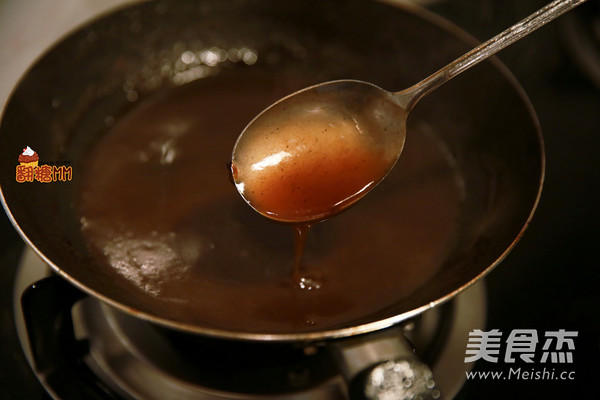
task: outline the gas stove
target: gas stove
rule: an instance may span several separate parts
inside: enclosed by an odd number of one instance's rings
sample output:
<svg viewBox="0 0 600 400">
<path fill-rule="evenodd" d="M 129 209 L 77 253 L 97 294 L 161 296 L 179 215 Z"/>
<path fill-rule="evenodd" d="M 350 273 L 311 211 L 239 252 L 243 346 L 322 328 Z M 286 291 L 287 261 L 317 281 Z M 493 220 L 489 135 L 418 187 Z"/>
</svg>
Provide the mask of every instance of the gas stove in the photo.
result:
<svg viewBox="0 0 600 400">
<path fill-rule="evenodd" d="M 29 249 L 23 252 L 16 272 L 13 303 L 18 339 L 30 365 L 45 365 L 36 371 L 36 376 L 45 390 L 57 399 L 72 398 L 74 389 L 78 390 L 75 396 L 85 397 L 101 392 L 108 393 L 107 398 L 156 400 L 167 399 L 260 399 L 275 397 L 282 400 L 309 399 L 347 399 L 345 384 L 328 348 L 320 343 L 297 344 L 238 342 L 201 337 L 170 330 L 120 312 L 80 293 L 61 278 L 53 275 L 42 260 Z M 440 390 L 452 398 L 466 381 L 463 371 L 455 367 L 463 362 L 464 342 L 468 332 L 485 324 L 485 286 L 478 283 L 444 306 L 433 309 L 397 328 L 391 328 L 392 334 L 404 335 L 413 345 L 423 361 L 430 365 Z M 25 318 L 22 309 L 23 292 L 25 301 Z"/>
<path fill-rule="evenodd" d="M 600 391 L 594 380 L 600 370 L 596 360 L 600 359 L 600 273 L 594 260 L 600 217 L 597 208 L 600 181 L 598 159 L 600 144 L 597 134 L 600 93 L 598 58 L 599 24 L 598 1 L 592 3 L 508 49 L 499 56 L 522 83 L 538 113 L 545 139 L 548 164 L 544 192 L 532 224 L 517 247 L 493 273 L 452 302 L 398 328 L 398 333 L 406 335 L 424 360 L 430 364 L 445 398 L 469 399 L 544 398 L 599 398 Z M 32 361 L 31 345 L 25 334 L 20 299 L 27 287 L 52 273 L 25 247 L 5 216 L 0 219 L 0 340 L 0 399 L 96 398 L 101 399 L 227 399 L 231 398 L 324 399 L 346 399 L 345 388 L 326 351 L 317 344 L 268 348 L 203 340 L 183 336 L 124 315 L 74 292 L 73 327 L 66 335 L 78 346 L 67 367 L 78 373 L 68 377 L 93 386 L 78 393 L 79 384 L 68 380 L 63 393 L 50 393 L 47 376 L 36 375 L 29 366 Z M 0 3 L 0 60 L 3 66 L 0 84 L 0 100 L 3 104 L 24 70 L 55 40 L 89 19 L 122 5 L 123 1 L 67 1 L 49 5 L 35 0 L 7 1 Z M 579 333 L 574 342 L 572 380 L 467 378 L 467 372 L 487 372 L 492 366 L 509 371 L 509 364 L 494 364 L 481 360 L 474 364 L 464 362 L 469 332 L 476 330 L 508 332 L 527 329 L 540 333 L 563 330 Z M 450 0 L 427 2 L 428 7 L 484 40 L 542 5 L 544 1 Z"/>
</svg>

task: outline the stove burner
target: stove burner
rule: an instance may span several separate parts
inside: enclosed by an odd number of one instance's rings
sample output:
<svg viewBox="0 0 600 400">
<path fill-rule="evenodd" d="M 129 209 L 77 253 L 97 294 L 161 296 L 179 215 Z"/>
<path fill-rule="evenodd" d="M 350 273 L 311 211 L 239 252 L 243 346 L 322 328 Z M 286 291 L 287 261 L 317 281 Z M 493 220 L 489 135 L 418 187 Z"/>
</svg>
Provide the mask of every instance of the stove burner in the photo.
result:
<svg viewBox="0 0 600 400">
<path fill-rule="evenodd" d="M 73 330 L 77 339 L 89 345 L 81 361 L 113 392 L 125 399 L 142 399 L 149 400 L 170 398 L 185 399 L 259 399 L 276 396 L 283 400 L 347 399 L 347 388 L 328 348 L 322 343 L 297 344 L 238 342 L 196 336 L 163 328 L 141 319 L 123 313 L 88 296 L 73 307 Z M 446 305 L 433 309 L 395 329 L 412 343 L 423 361 L 431 366 L 438 386 L 447 398 L 453 398 L 464 382 L 464 372 L 468 367 L 464 362 L 464 351 L 469 330 L 485 327 L 485 289 L 480 282 Z M 21 294 L 30 284 L 49 275 L 48 267 L 28 248 L 24 253 L 18 270 L 15 288 L 15 312 L 21 343 L 31 364 L 34 364 L 30 345 L 19 305 Z M 38 378 L 55 399 L 60 399 L 46 381 L 47 376 L 37 371 Z"/>
<path fill-rule="evenodd" d="M 79 334 L 90 339 L 90 359 L 93 370 L 124 392 L 134 394 L 133 398 L 148 399 L 223 399 L 236 398 L 240 394 L 245 394 L 245 398 L 259 398 L 263 396 L 278 394 L 278 398 L 287 399 L 305 398 L 305 392 L 313 392 L 309 398 L 338 399 L 344 398 L 342 393 L 336 393 L 335 372 L 333 364 L 324 348 L 310 345 L 305 347 L 288 344 L 266 344 L 247 342 L 236 342 L 200 337 L 168 330 L 122 313 L 91 299 L 86 299 L 79 309 L 75 320 L 80 322 Z"/>
</svg>

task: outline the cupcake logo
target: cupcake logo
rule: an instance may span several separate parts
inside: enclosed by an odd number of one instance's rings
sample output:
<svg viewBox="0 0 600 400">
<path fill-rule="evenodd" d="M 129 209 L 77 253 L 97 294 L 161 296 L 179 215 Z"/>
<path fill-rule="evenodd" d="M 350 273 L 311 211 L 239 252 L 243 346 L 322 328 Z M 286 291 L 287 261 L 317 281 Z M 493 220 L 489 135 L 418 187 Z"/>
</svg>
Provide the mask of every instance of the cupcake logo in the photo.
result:
<svg viewBox="0 0 600 400">
<path fill-rule="evenodd" d="M 27 146 L 18 157 L 19 164 L 16 168 L 16 181 L 19 183 L 31 182 L 35 181 L 45 183 L 60 181 L 66 182 L 72 180 L 72 167 L 64 164 L 70 164 L 70 162 L 51 162 L 40 165 L 39 162 L 39 156 L 31 147 Z"/>
<path fill-rule="evenodd" d="M 38 154 L 30 147 L 28 146 L 23 150 L 22 154 L 19 155 L 18 160 L 21 166 L 22 165 L 36 167 L 38 166 L 39 158 Z"/>
</svg>

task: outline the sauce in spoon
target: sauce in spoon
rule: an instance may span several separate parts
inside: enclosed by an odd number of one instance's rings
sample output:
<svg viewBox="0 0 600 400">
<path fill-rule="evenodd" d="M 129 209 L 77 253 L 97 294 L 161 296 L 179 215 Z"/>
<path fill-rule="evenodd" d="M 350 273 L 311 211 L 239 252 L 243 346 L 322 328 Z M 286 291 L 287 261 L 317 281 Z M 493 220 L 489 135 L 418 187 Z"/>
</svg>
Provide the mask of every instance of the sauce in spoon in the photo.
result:
<svg viewBox="0 0 600 400">
<path fill-rule="evenodd" d="M 246 129 L 235 145 L 232 161 L 232 175 L 238 191 L 253 208 L 264 216 L 280 222 L 297 223 L 310 223 L 324 220 L 341 212 L 356 202 L 387 174 L 395 162 L 404 143 L 405 131 L 403 109 L 397 105 L 370 99 L 368 90 L 353 96 L 343 97 L 337 92 L 311 90 L 295 95 L 300 98 L 292 104 L 277 103 L 267 110 L 268 118 L 257 117 Z M 392 123 L 386 121 L 381 117 L 393 113 L 398 117 Z"/>
</svg>

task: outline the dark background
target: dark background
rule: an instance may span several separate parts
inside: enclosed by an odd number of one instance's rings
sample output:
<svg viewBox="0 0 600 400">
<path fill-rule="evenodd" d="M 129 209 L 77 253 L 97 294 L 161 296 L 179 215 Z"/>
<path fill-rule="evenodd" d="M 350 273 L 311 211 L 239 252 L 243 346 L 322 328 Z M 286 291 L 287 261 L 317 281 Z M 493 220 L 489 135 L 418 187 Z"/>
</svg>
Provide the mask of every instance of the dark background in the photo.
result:
<svg viewBox="0 0 600 400">
<path fill-rule="evenodd" d="M 476 380 L 467 382 L 458 399 L 600 399 L 600 267 L 597 256 L 599 246 L 600 154 L 600 57 L 600 1 L 593 0 L 500 53 L 499 58 L 511 69 L 530 97 L 542 126 L 547 158 L 546 177 L 540 204 L 531 224 L 521 241 L 502 264 L 486 278 L 489 298 L 488 329 L 499 329 L 506 336 L 514 329 L 536 329 L 540 338 L 537 356 L 543 343 L 543 332 L 560 330 L 577 331 L 573 364 L 550 364 L 546 367 L 575 371 L 575 381 L 512 380 L 508 381 Z M 452 0 L 431 7 L 482 41 L 547 3 L 535 0 L 486 1 Z M 509 365 L 502 362 L 503 351 L 497 364 L 481 361 L 475 364 L 475 370 L 485 371 L 494 370 L 509 372 Z M 596 46 L 581 52 L 577 48 L 589 38 Z M 517 363 L 524 370 L 541 369 L 544 365 Z M 594 26 L 596 38 L 587 29 Z M 595 67 L 587 65 L 596 57 Z M 583 39 L 572 32 L 585 35 Z"/>
<path fill-rule="evenodd" d="M 573 364 L 553 365 L 558 369 L 575 370 L 575 381 L 559 381 L 512 380 L 508 381 L 474 380 L 467 382 L 457 399 L 543 399 L 600 398 L 600 271 L 596 255 L 600 240 L 598 229 L 600 218 L 597 208 L 599 202 L 600 168 L 598 161 L 600 154 L 600 66 L 591 62 L 600 60 L 600 5 L 598 0 L 590 0 L 587 4 L 503 51 L 499 56 L 513 72 L 528 94 L 538 114 L 544 134 L 547 162 L 546 179 L 540 204 L 532 223 L 521 241 L 504 262 L 486 278 L 489 297 L 489 311 L 487 329 L 499 329 L 506 335 L 514 329 L 535 329 L 542 338 L 545 331 L 564 329 L 577 332 Z M 23 244 L 4 214 L 0 215 L 0 399 L 46 399 L 24 358 L 14 333 L 12 309 L 12 287 L 14 272 Z M 447 0 L 434 4 L 431 8 L 482 40 L 490 37 L 543 5 L 545 1 L 529 0 Z M 508 363 L 492 364 L 484 361 L 476 363 L 475 371 L 499 370 L 508 373 Z M 582 52 L 576 48 L 588 39 L 596 45 Z M 515 364 L 526 370 L 531 370 L 531 365 Z"/>
</svg>

